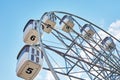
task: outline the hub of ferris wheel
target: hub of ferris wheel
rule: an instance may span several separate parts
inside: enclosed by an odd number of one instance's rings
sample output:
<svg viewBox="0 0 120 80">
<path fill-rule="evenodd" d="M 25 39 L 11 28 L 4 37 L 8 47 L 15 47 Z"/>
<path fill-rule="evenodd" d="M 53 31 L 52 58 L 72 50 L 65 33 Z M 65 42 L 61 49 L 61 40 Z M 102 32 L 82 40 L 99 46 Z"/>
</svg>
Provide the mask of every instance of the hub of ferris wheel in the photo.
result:
<svg viewBox="0 0 120 80">
<path fill-rule="evenodd" d="M 98 26 L 85 19 L 70 13 L 58 11 L 50 11 L 52 12 L 47 12 L 43 14 L 40 20 L 38 20 L 30 19 L 25 26 L 23 30 L 23 41 L 25 42 L 25 46 L 21 49 L 17 57 L 17 65 L 16 70 L 17 76 L 22 78 L 26 80 L 32 80 L 37 76 L 40 71 L 44 69 L 45 70 L 51 71 L 55 79 L 56 80 L 104 80 L 120 80 L 120 41 L 116 38 Z M 45 60 L 48 65 L 48 67 L 44 66 L 43 63 L 43 59 L 46 59 Z M 106 35 L 100 35 L 100 32 L 104 33 Z"/>
</svg>

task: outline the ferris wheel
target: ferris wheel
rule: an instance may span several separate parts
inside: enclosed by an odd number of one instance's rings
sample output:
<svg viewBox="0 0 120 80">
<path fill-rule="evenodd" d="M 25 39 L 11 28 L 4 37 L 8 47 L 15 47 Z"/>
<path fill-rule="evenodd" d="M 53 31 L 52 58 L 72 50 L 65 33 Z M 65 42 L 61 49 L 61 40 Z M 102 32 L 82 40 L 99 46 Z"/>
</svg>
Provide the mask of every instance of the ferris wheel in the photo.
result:
<svg viewBox="0 0 120 80">
<path fill-rule="evenodd" d="M 45 12 L 40 19 L 41 20 L 36 20 L 32 19 L 28 21 L 28 22 L 23 30 L 24 35 L 23 39 L 26 44 L 21 50 L 18 55 L 17 58 L 18 61 L 16 71 L 18 76 L 24 79 L 29 80 L 33 80 L 36 76 L 42 69 L 50 71 L 53 75 L 55 80 L 120 80 L 120 41 L 112 35 L 93 23 L 85 19 L 73 14 L 65 12 L 59 11 L 52 11 L 48 12 Z M 48 67 L 44 66 L 43 63 L 46 62 L 48 66 Z"/>
</svg>

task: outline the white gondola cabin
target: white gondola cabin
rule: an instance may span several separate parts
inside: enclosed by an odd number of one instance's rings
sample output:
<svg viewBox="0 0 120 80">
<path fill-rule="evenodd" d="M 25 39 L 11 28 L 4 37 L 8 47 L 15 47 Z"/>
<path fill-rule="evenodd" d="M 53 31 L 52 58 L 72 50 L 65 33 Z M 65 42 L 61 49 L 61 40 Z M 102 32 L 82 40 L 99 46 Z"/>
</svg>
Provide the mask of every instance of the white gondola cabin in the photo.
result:
<svg viewBox="0 0 120 80">
<path fill-rule="evenodd" d="M 93 36 L 95 33 L 95 31 L 93 27 L 89 24 L 85 24 L 81 29 L 81 33 L 84 38 L 88 40 L 93 37 Z"/>
<path fill-rule="evenodd" d="M 56 24 L 55 20 L 55 16 L 54 13 L 45 13 L 42 20 L 42 27 L 43 31 L 44 31 L 48 33 L 52 32 L 52 28 L 54 28 Z"/>
<path fill-rule="evenodd" d="M 70 32 L 72 29 L 74 25 L 73 20 L 74 19 L 70 16 L 67 15 L 63 16 L 63 17 L 60 22 L 60 26 L 61 26 L 63 31 L 68 32 Z"/>
<path fill-rule="evenodd" d="M 104 50 L 109 51 L 113 51 L 114 50 L 116 46 L 112 38 L 110 37 L 105 37 L 102 41 L 101 43 L 104 49 Z"/>
<path fill-rule="evenodd" d="M 23 30 L 23 36 L 24 42 L 31 45 L 34 44 L 38 44 L 39 39 L 38 38 L 38 34 L 37 27 L 39 24 L 39 20 L 34 20 L 32 19 L 28 21 Z"/>
<path fill-rule="evenodd" d="M 37 49 L 33 46 L 27 45 L 25 45 L 21 50 L 18 55 L 17 58 L 18 61 L 17 64 L 16 70 L 17 76 L 22 78 L 26 80 L 33 80 L 37 75 L 41 69 L 42 67 L 43 59 L 43 55 L 42 51 L 41 51 Z"/>
</svg>

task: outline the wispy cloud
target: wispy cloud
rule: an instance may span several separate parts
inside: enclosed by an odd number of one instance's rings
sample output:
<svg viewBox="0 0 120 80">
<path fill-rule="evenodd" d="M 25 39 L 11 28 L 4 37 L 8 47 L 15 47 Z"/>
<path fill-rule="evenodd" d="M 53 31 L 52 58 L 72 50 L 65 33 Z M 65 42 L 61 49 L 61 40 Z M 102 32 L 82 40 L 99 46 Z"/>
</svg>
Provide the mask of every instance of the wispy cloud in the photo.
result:
<svg viewBox="0 0 120 80">
<path fill-rule="evenodd" d="M 108 32 L 110 33 L 118 39 L 120 39 L 120 20 L 116 20 L 118 21 L 112 23 L 111 25 L 110 23 L 109 30 Z"/>
<path fill-rule="evenodd" d="M 47 74 L 44 80 L 55 80 L 51 72 L 50 71 L 46 71 L 48 72 L 45 74 Z"/>
<path fill-rule="evenodd" d="M 35 79 L 36 80 L 41 80 L 42 78 L 43 77 L 39 75 L 41 74 L 38 74 Z"/>
</svg>

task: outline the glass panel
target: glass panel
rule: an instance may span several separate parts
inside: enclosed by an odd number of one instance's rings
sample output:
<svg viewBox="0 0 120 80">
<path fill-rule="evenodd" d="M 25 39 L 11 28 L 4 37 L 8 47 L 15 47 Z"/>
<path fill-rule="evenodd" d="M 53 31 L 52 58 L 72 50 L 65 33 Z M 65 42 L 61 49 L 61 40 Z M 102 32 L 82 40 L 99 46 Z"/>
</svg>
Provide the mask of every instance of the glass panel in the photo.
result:
<svg viewBox="0 0 120 80">
<path fill-rule="evenodd" d="M 36 62 L 39 63 L 39 57 L 36 57 Z"/>
<path fill-rule="evenodd" d="M 37 22 L 35 22 L 35 30 L 37 30 Z"/>
<path fill-rule="evenodd" d="M 39 51 L 37 49 L 37 56 L 39 56 Z"/>
<path fill-rule="evenodd" d="M 32 53 L 36 52 L 35 51 L 33 47 L 32 49 Z"/>
<path fill-rule="evenodd" d="M 41 50 L 41 58 L 43 58 L 43 52 Z"/>
<path fill-rule="evenodd" d="M 30 24 L 34 24 L 33 23 L 34 20 L 30 19 L 32 20 L 29 20 L 27 24 L 25 26 L 23 30 L 23 33 L 27 27 L 29 27 Z"/>
<path fill-rule="evenodd" d="M 65 19 L 66 17 L 67 19 L 67 15 L 63 16 L 63 17 L 60 21 L 59 23 L 61 24 Z"/>
<path fill-rule="evenodd" d="M 86 24 L 81 28 L 81 32 L 83 32 L 87 26 L 88 27 L 89 27 L 88 24 Z"/>
<path fill-rule="evenodd" d="M 103 42 L 102 40 L 102 45 L 104 45 L 109 38 L 110 37 L 105 37 L 107 38 L 104 38 Z"/>
<path fill-rule="evenodd" d="M 29 46 L 26 47 L 26 52 L 29 52 Z"/>
<path fill-rule="evenodd" d="M 34 55 L 31 55 L 31 60 L 34 61 Z"/>
</svg>

